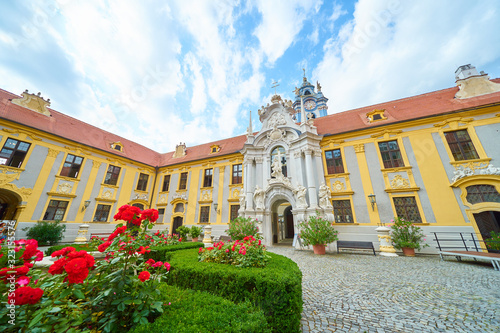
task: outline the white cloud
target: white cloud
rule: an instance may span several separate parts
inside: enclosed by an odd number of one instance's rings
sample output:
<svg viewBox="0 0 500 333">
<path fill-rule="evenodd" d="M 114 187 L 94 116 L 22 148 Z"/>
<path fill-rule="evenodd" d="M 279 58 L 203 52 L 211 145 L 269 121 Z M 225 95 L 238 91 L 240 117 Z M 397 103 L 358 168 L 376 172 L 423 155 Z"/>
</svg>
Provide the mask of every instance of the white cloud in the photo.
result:
<svg viewBox="0 0 500 333">
<path fill-rule="evenodd" d="M 314 77 L 322 83 L 324 95 L 330 99 L 329 106 L 330 113 L 368 105 L 448 87 L 454 85 L 454 71 L 459 65 L 471 63 L 481 70 L 481 66 L 500 59 L 498 48 L 500 41 L 500 21 L 496 20 L 492 14 L 498 10 L 498 5 L 485 1 L 475 6 L 466 6 L 460 1 L 445 1 L 393 2 L 360 0 L 356 5 L 353 19 L 342 27 L 337 38 L 332 38 L 326 45 L 323 59 L 314 70 Z"/>
<path fill-rule="evenodd" d="M 277 59 L 281 57 L 294 41 L 296 37 L 302 29 L 304 22 L 308 16 L 318 9 L 317 5 L 313 0 L 307 1 L 298 0 L 290 1 L 284 0 L 274 1 L 258 0 L 257 7 L 262 16 L 262 22 L 255 30 L 255 34 L 259 40 L 261 49 L 265 54 L 269 63 L 273 64 Z"/>
</svg>

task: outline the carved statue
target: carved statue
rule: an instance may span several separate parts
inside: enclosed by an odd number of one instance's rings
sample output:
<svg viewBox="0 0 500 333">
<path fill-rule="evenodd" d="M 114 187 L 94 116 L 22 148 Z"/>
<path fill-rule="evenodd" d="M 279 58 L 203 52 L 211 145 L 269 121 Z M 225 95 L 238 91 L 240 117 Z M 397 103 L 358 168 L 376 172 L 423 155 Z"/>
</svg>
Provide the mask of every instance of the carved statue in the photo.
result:
<svg viewBox="0 0 500 333">
<path fill-rule="evenodd" d="M 239 211 L 240 212 L 244 211 L 246 208 L 246 196 L 244 194 L 240 194 L 239 198 L 239 202 L 240 206 Z"/>
<path fill-rule="evenodd" d="M 333 208 L 331 202 L 330 203 L 331 191 L 330 189 L 324 182 L 320 185 L 319 190 L 319 195 L 320 201 L 319 199 L 319 204 L 321 208 L 329 209 Z"/>
<path fill-rule="evenodd" d="M 294 91 L 295 95 L 297 96 L 301 95 L 300 94 L 299 88 L 296 87 Z"/>
<path fill-rule="evenodd" d="M 296 200 L 297 206 L 297 208 L 301 209 L 303 208 L 307 208 L 308 204 L 307 206 L 306 198 L 305 197 L 307 193 L 307 189 L 303 186 L 302 185 L 298 185 L 297 188 L 292 192 L 295 194 L 297 201 Z"/>
<path fill-rule="evenodd" d="M 257 185 L 256 186 L 253 197 L 255 204 L 255 208 L 258 210 L 264 210 L 264 201 L 265 191 L 262 189 Z"/>
<path fill-rule="evenodd" d="M 272 164 L 272 171 L 271 176 L 275 178 L 279 179 L 283 177 L 282 170 L 281 156 L 279 150 L 278 152 L 278 156 L 275 156 L 273 161 Z"/>
<path fill-rule="evenodd" d="M 321 92 L 321 88 L 322 88 L 319 82 L 317 80 L 317 88 L 318 92 Z"/>
</svg>

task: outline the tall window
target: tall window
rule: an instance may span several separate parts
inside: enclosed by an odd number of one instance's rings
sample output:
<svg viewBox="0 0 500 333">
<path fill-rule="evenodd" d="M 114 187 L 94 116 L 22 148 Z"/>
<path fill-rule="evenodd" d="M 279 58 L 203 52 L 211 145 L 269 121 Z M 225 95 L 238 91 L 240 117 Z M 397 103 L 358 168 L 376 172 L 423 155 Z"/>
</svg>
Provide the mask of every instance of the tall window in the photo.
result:
<svg viewBox="0 0 500 333">
<path fill-rule="evenodd" d="M 384 168 L 390 168 L 403 167 L 404 164 L 397 141 L 396 139 L 392 141 L 380 142 L 379 147 L 382 158 L 384 164 Z"/>
<path fill-rule="evenodd" d="M 336 150 L 325 151 L 325 154 L 327 169 L 328 174 L 331 174 L 344 173 L 344 171 L 341 153 L 340 149 L 334 149 Z"/>
<path fill-rule="evenodd" d="M 69 154 L 68 154 L 62 168 L 61 173 L 60 175 L 63 176 L 75 178 L 77 177 L 80 170 L 83 159 L 82 157 L 76 156 Z"/>
<path fill-rule="evenodd" d="M 472 204 L 484 202 L 500 202 L 500 195 L 494 186 L 485 184 L 480 185 L 474 185 L 466 187 L 467 193 L 466 200 Z"/>
<path fill-rule="evenodd" d="M 159 216 L 156 222 L 156 224 L 160 223 L 164 223 L 163 222 L 165 212 L 165 208 L 159 208 L 158 211 Z"/>
<path fill-rule="evenodd" d="M 280 157 L 281 164 L 281 168 L 283 176 L 287 177 L 287 173 L 286 158 L 285 149 L 282 147 L 276 147 L 271 153 L 271 175 L 273 172 L 273 166 L 276 158 Z M 272 178 L 276 178 L 274 177 L 272 176 Z"/>
<path fill-rule="evenodd" d="M 468 130 L 457 130 L 459 131 L 446 132 L 445 135 L 447 141 L 453 156 L 456 161 L 474 159 L 478 159 L 479 157 L 467 131 Z"/>
<path fill-rule="evenodd" d="M 96 222 L 107 222 L 111 206 L 112 205 L 108 205 L 98 204 L 96 209 L 95 214 L 93 221 Z"/>
<path fill-rule="evenodd" d="M 394 197 L 393 200 L 398 218 L 403 218 L 408 221 L 415 223 L 420 223 L 422 222 L 421 218 L 416 201 L 415 197 Z"/>
<path fill-rule="evenodd" d="M 230 208 L 230 222 L 238 217 L 238 212 L 240 208 L 240 205 L 231 205 Z"/>
<path fill-rule="evenodd" d="M 201 206 L 200 209 L 200 214 L 199 223 L 209 223 L 209 218 L 210 212 L 209 214 L 210 206 Z"/>
<path fill-rule="evenodd" d="M 165 175 L 164 178 L 162 189 L 162 191 L 169 191 L 170 181 L 170 179 L 171 175 Z"/>
<path fill-rule="evenodd" d="M 352 223 L 354 222 L 353 215 L 351 207 L 350 200 L 333 200 L 332 203 L 334 211 L 335 218 L 335 222 L 338 223 Z"/>
<path fill-rule="evenodd" d="M 121 168 L 117 166 L 109 165 L 108 168 L 104 182 L 105 184 L 112 185 L 116 185 L 118 180 L 119 175 L 121 170 Z"/>
<path fill-rule="evenodd" d="M 149 175 L 141 173 L 140 174 L 139 179 L 137 185 L 136 190 L 142 191 L 146 191 L 147 187 L 148 179 L 149 179 Z"/>
<path fill-rule="evenodd" d="M 212 185 L 213 169 L 205 169 L 204 176 L 203 188 L 204 187 L 211 187 Z"/>
<path fill-rule="evenodd" d="M 185 190 L 187 187 L 187 183 L 188 173 L 186 172 L 184 172 L 180 174 L 179 189 L 180 190 Z"/>
<path fill-rule="evenodd" d="M 241 184 L 242 182 L 242 164 L 236 164 L 232 166 L 232 184 Z"/>
<path fill-rule="evenodd" d="M 4 145 L 0 153 L 0 165 L 5 165 L 20 168 L 23 162 L 29 148 L 31 144 L 13 139 L 9 138 Z"/>
<path fill-rule="evenodd" d="M 63 220 L 68 204 L 68 201 L 50 200 L 49 204 L 43 218 L 43 220 Z"/>
</svg>

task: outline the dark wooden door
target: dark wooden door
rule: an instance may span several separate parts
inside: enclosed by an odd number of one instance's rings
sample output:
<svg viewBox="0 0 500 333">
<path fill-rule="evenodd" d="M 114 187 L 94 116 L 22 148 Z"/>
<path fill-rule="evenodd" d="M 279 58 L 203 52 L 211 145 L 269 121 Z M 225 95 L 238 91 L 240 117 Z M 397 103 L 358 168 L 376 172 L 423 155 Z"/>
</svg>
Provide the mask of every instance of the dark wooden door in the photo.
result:
<svg viewBox="0 0 500 333">
<path fill-rule="evenodd" d="M 287 209 L 286 212 L 286 238 L 293 238 L 294 236 L 294 230 L 293 215 L 291 211 L 291 209 Z"/>
<path fill-rule="evenodd" d="M 497 233 L 500 232 L 500 212 L 496 211 L 488 211 L 474 214 L 473 214 L 479 230 L 484 241 L 492 236 L 489 234 L 493 231 Z M 498 252 L 495 250 L 491 250 L 488 252 Z"/>
<path fill-rule="evenodd" d="M 170 234 L 175 234 L 178 227 L 182 225 L 183 218 L 181 217 L 175 217 L 173 221 L 172 233 Z"/>
</svg>

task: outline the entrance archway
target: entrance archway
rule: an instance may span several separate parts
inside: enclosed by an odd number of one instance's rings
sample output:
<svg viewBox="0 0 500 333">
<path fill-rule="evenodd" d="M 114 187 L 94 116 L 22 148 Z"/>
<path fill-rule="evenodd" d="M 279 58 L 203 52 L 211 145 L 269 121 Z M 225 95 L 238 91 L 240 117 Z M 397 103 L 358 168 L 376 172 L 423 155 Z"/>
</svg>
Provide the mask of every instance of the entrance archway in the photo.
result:
<svg viewBox="0 0 500 333">
<path fill-rule="evenodd" d="M 484 242 L 491 237 L 491 232 L 500 233 L 500 211 L 484 211 L 482 212 L 473 214 L 475 220 L 479 231 Z M 498 250 L 488 250 L 488 252 L 498 252 Z"/>
<path fill-rule="evenodd" d="M 294 221 L 292 211 L 292 206 L 288 201 L 284 200 L 278 200 L 273 204 L 272 209 L 272 220 L 273 244 L 288 245 L 292 245 L 294 234 Z"/>
<path fill-rule="evenodd" d="M 11 191 L 4 189 L 0 189 L 0 220 L 14 220 L 16 217 L 16 211 L 22 199 L 15 193 Z"/>
</svg>

